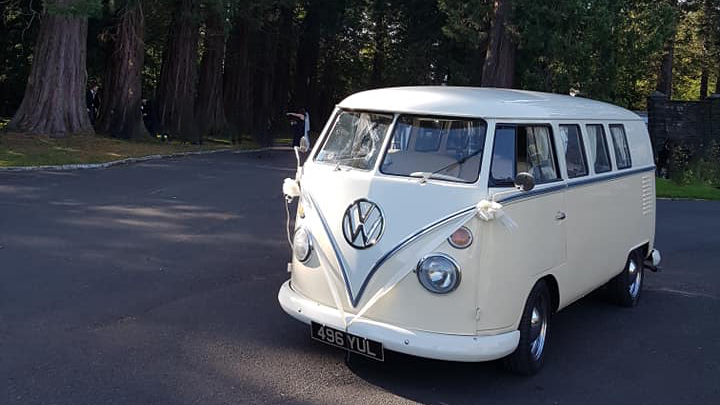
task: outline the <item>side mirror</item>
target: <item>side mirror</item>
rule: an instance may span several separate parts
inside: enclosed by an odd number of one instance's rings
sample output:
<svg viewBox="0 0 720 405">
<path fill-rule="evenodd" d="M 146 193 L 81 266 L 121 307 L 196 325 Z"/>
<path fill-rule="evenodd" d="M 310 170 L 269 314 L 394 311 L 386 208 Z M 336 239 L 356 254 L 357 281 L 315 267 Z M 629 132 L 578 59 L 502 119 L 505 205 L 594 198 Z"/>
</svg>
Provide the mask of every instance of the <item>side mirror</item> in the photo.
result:
<svg viewBox="0 0 720 405">
<path fill-rule="evenodd" d="M 519 189 L 523 191 L 529 191 L 533 189 L 535 185 L 534 181 L 534 177 L 529 173 L 525 172 L 522 172 L 517 174 L 514 181 L 515 186 Z"/>
<path fill-rule="evenodd" d="M 301 136 L 300 142 L 299 151 L 303 153 L 307 153 L 310 149 L 310 144 L 308 139 L 304 136 L 302 138 Z"/>
</svg>

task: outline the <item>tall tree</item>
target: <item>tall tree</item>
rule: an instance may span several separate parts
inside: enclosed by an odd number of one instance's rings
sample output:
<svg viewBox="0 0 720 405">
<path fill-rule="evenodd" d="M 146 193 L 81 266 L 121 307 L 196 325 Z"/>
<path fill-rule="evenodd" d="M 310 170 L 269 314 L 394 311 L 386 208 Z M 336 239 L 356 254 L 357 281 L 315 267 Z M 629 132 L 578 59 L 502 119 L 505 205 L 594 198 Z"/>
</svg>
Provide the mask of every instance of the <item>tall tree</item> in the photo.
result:
<svg viewBox="0 0 720 405">
<path fill-rule="evenodd" d="M 284 4 L 280 6 L 277 37 L 276 62 L 274 68 L 273 99 L 272 104 L 275 108 L 274 115 L 272 119 L 274 133 L 287 132 L 284 124 L 286 120 L 285 112 L 287 112 L 289 107 L 289 102 L 291 70 L 291 62 L 294 55 L 295 47 L 295 42 L 293 34 L 293 8 L 295 4 Z"/>
<path fill-rule="evenodd" d="M 97 11 L 99 4 L 88 0 L 48 0 L 42 13 L 42 20 L 34 53 L 32 66 L 22 103 L 8 125 L 8 130 L 36 134 L 47 134 L 54 137 L 63 137 L 76 133 L 92 133 L 93 129 L 88 115 L 85 98 L 87 76 L 86 65 L 87 39 L 87 14 Z"/>
<path fill-rule="evenodd" d="M 216 4 L 211 3 L 205 11 L 205 26 L 204 49 L 200 70 L 200 76 L 198 92 L 198 97 L 195 108 L 195 115 L 199 130 L 203 135 L 222 136 L 228 136 L 228 124 L 225 113 L 225 107 L 223 95 L 223 67 L 225 56 L 225 30 L 223 10 L 224 3 Z"/>
<path fill-rule="evenodd" d="M 324 2 L 333 0 L 306 0 L 304 6 L 306 11 L 302 24 L 296 61 L 294 95 L 293 99 L 295 108 L 305 108 L 310 110 L 311 117 L 315 115 L 315 111 L 312 100 L 317 86 L 317 70 L 319 58 L 322 20 L 321 15 L 325 6 Z"/>
<path fill-rule="evenodd" d="M 196 143 L 200 141 L 200 134 L 194 118 L 194 108 L 197 72 L 199 31 L 198 23 L 199 17 L 199 0 L 175 0 L 173 23 L 170 27 L 167 44 L 165 48 L 157 92 L 157 113 L 162 130 L 181 140 Z"/>
<path fill-rule="evenodd" d="M 233 27 L 228 38 L 223 81 L 224 87 L 224 98 L 226 115 L 233 134 L 238 134 L 233 138 L 233 142 L 240 142 L 239 134 L 249 134 L 251 127 L 252 108 L 251 97 L 251 81 L 248 61 L 249 55 L 248 51 L 250 32 L 248 19 L 238 15 L 233 21 Z"/>
<path fill-rule="evenodd" d="M 499 87 L 510 88 L 514 87 L 515 70 L 516 44 L 510 29 L 512 10 L 513 12 L 512 0 L 496 0 L 494 6 L 494 11 L 486 56 L 484 62 L 482 77 L 482 85 L 490 87 Z"/>
<path fill-rule="evenodd" d="M 676 37 L 678 32 L 678 25 L 680 24 L 683 10 L 694 6 L 697 0 L 666 0 L 665 3 L 669 8 L 673 10 L 673 18 L 670 24 L 670 33 L 666 39 L 661 61 L 657 82 L 656 90 L 666 95 L 668 99 L 672 98 L 673 88 L 673 75 L 675 60 Z"/>
<path fill-rule="evenodd" d="M 373 24 L 372 28 L 374 33 L 373 40 L 374 43 L 371 76 L 371 87 L 380 87 L 383 85 L 385 76 L 385 59 L 387 55 L 388 32 L 387 7 L 387 0 L 374 0 L 372 5 L 371 12 Z"/>
<path fill-rule="evenodd" d="M 115 16 L 116 21 L 111 34 L 112 50 L 110 55 L 101 98 L 100 114 L 97 125 L 97 131 L 121 138 L 140 138 L 149 136 L 143 121 L 141 109 L 142 93 L 141 89 L 144 60 L 143 40 L 144 30 L 144 15 L 140 0 L 128 0 L 116 11 Z"/>
<path fill-rule="evenodd" d="M 482 75 L 488 44 L 489 34 L 493 12 L 493 2 L 489 0 L 438 0 L 438 7 L 445 16 L 445 23 L 442 29 L 444 34 L 447 38 L 445 42 L 448 62 L 447 83 L 452 84 L 473 85 L 478 86 L 482 84 Z"/>
</svg>

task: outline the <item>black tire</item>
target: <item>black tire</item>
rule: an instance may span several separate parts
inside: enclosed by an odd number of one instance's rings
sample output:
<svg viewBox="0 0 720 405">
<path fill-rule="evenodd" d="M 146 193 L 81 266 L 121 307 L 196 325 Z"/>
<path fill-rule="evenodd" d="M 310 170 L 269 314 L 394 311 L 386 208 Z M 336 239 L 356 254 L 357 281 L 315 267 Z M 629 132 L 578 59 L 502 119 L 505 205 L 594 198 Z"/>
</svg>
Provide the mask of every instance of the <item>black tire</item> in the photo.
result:
<svg viewBox="0 0 720 405">
<path fill-rule="evenodd" d="M 643 259 L 639 250 L 634 250 L 629 255 L 624 268 L 622 272 L 609 281 L 606 286 L 610 299 L 617 304 L 624 307 L 633 307 L 637 305 L 640 299 L 644 277 Z"/>
<path fill-rule="evenodd" d="M 534 375 L 542 368 L 549 335 L 549 323 L 553 310 L 550 294 L 545 281 L 541 280 L 534 286 L 527 299 L 519 326 L 520 338 L 518 345 L 515 351 L 503 359 L 503 366 L 512 373 L 523 375 Z M 542 323 L 538 324 L 536 317 L 533 329 L 533 310 L 539 311 L 536 315 L 542 316 Z"/>
</svg>

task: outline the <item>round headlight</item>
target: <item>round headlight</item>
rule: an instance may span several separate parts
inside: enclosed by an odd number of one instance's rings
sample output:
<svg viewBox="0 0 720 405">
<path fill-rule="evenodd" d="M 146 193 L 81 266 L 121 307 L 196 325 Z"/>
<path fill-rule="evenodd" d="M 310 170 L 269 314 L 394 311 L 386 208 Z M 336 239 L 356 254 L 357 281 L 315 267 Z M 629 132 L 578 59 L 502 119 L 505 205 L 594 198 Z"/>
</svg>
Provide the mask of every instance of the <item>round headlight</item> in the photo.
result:
<svg viewBox="0 0 720 405">
<path fill-rule="evenodd" d="M 420 282 L 425 288 L 431 292 L 439 294 L 446 294 L 451 292 L 457 288 L 461 280 L 461 276 L 459 268 L 455 261 L 448 256 L 436 253 L 425 257 L 421 259 L 417 266 L 417 275 Z"/>
<path fill-rule="evenodd" d="M 301 227 L 296 230 L 293 239 L 293 252 L 297 260 L 301 262 L 305 262 L 310 256 L 312 250 L 312 246 L 309 233 L 306 229 Z"/>
</svg>

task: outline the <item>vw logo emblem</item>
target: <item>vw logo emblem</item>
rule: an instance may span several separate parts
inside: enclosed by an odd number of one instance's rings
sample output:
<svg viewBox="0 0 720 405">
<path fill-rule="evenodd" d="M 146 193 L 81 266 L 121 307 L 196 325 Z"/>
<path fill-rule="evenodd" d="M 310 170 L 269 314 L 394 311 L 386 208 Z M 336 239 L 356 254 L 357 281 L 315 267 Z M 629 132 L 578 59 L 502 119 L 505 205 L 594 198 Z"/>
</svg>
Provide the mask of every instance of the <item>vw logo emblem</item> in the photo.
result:
<svg viewBox="0 0 720 405">
<path fill-rule="evenodd" d="M 381 237 L 383 233 L 385 224 L 383 214 L 378 205 L 366 199 L 359 199 L 352 203 L 346 210 L 343 219 L 343 233 L 346 240 L 350 245 L 358 249 L 364 249 L 373 246 Z"/>
</svg>

